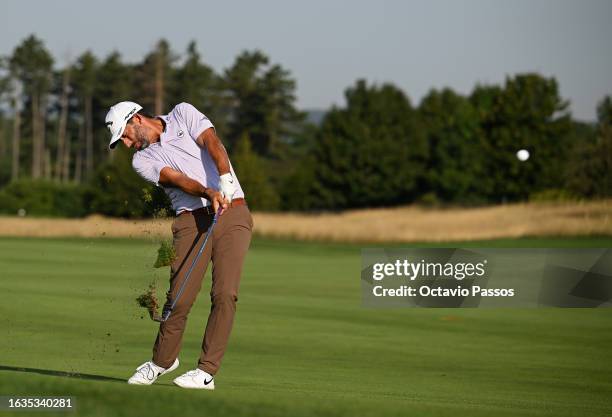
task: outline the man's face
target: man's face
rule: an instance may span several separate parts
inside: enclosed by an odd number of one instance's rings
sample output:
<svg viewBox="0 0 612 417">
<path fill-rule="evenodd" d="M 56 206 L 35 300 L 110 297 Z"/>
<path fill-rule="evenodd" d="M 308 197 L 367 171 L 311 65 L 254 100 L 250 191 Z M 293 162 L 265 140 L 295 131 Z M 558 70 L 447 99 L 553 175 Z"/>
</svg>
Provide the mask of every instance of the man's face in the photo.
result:
<svg viewBox="0 0 612 417">
<path fill-rule="evenodd" d="M 150 142 L 148 138 L 148 132 L 147 128 L 143 125 L 139 123 L 140 119 L 136 119 L 134 116 L 127 124 L 121 137 L 121 139 L 125 146 L 129 148 L 134 147 L 137 151 L 142 150 L 149 146 Z"/>
</svg>

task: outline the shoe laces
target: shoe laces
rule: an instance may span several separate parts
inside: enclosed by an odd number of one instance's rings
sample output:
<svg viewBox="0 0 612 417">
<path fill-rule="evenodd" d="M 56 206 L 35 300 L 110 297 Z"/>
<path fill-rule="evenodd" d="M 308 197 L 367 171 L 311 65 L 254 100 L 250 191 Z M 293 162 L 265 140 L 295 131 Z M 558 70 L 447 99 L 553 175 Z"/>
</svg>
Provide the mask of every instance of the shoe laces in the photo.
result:
<svg viewBox="0 0 612 417">
<path fill-rule="evenodd" d="M 155 371 L 152 366 L 151 362 L 146 362 L 146 363 L 140 366 L 137 370 L 138 374 L 139 373 L 145 378 L 149 380 L 153 380 L 155 377 L 156 372 Z"/>
</svg>

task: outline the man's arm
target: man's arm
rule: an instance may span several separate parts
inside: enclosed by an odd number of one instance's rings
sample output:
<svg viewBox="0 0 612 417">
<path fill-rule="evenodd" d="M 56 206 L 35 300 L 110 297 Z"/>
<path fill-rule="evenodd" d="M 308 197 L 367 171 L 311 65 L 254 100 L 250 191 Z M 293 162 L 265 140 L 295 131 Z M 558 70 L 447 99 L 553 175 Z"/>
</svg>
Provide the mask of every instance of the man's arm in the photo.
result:
<svg viewBox="0 0 612 417">
<path fill-rule="evenodd" d="M 169 167 L 165 167 L 160 171 L 159 184 L 170 187 L 178 188 L 187 193 L 199 197 L 203 197 L 212 202 L 214 211 L 217 212 L 220 206 L 225 210 L 228 206 L 222 197 L 221 193 L 211 188 L 204 187 L 202 184 L 184 174 Z"/>
<path fill-rule="evenodd" d="M 208 128 L 198 136 L 196 140 L 197 144 L 202 148 L 206 149 L 213 160 L 218 170 L 220 178 L 219 188 L 222 195 L 230 204 L 237 190 L 236 183 L 230 171 L 230 165 L 228 156 L 224 146 L 216 134 L 214 128 Z"/>
<path fill-rule="evenodd" d="M 202 148 L 206 149 L 215 163 L 220 175 L 230 173 L 230 167 L 228 155 L 221 141 L 216 134 L 214 128 L 208 128 L 197 137 L 196 143 Z"/>
</svg>

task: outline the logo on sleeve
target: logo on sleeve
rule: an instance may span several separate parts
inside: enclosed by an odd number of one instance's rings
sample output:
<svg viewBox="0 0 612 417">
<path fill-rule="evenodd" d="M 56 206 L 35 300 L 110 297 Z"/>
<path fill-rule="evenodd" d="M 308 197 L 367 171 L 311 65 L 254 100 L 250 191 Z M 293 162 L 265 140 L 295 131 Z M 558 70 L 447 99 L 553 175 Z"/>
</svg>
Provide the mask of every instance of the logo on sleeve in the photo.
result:
<svg viewBox="0 0 612 417">
<path fill-rule="evenodd" d="M 184 133 L 181 129 L 177 134 L 178 138 L 182 138 L 184 135 Z"/>
</svg>

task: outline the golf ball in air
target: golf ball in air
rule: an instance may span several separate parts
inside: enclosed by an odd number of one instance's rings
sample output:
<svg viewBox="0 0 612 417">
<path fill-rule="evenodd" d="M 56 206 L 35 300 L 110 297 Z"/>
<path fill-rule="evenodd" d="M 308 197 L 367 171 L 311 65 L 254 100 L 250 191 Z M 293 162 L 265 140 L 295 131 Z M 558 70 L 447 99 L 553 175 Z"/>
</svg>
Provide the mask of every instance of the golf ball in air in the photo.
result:
<svg viewBox="0 0 612 417">
<path fill-rule="evenodd" d="M 516 154 L 517 159 L 520 161 L 525 161 L 529 159 L 530 155 L 529 151 L 525 149 L 520 149 Z"/>
</svg>

